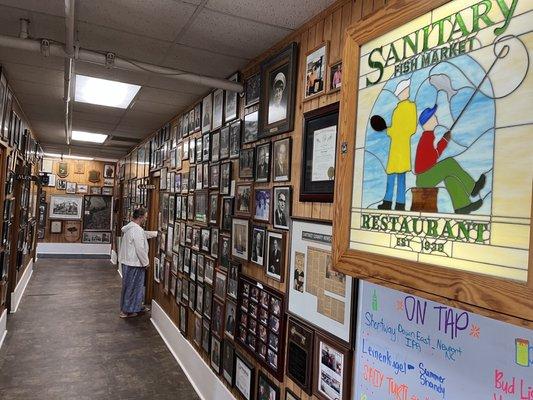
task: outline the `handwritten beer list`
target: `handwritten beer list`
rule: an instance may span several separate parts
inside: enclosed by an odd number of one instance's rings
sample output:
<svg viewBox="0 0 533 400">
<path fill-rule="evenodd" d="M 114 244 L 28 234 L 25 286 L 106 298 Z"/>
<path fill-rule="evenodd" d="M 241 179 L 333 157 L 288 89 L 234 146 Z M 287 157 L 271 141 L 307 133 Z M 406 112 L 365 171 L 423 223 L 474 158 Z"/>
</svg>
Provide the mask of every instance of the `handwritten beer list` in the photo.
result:
<svg viewBox="0 0 533 400">
<path fill-rule="evenodd" d="M 533 400 L 533 331 L 484 317 L 404 293 L 361 281 L 359 291 L 356 360 L 354 383 L 354 400 L 435 400 L 439 399 L 462 400 Z"/>
</svg>

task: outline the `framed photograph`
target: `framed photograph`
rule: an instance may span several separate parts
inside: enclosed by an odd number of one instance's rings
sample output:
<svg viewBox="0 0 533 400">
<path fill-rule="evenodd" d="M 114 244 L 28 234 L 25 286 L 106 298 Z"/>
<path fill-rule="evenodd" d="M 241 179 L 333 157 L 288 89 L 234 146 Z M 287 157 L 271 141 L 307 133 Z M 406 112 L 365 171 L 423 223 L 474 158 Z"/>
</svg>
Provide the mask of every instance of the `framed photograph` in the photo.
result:
<svg viewBox="0 0 533 400">
<path fill-rule="evenodd" d="M 240 153 L 239 160 L 239 179 L 253 179 L 254 175 L 254 154 L 255 156 L 254 148 L 248 148 L 246 149 L 242 149 Z"/>
<path fill-rule="evenodd" d="M 76 193 L 77 185 L 75 182 L 67 182 L 66 185 L 66 189 L 65 189 L 67 194 L 74 194 Z"/>
<path fill-rule="evenodd" d="M 221 127 L 223 122 L 223 108 L 224 90 L 218 89 L 213 92 L 213 111 L 212 130 L 217 129 Z"/>
<path fill-rule="evenodd" d="M 251 212 L 252 202 L 252 184 L 236 184 L 235 203 L 235 214 L 243 216 L 249 216 Z"/>
<path fill-rule="evenodd" d="M 57 190 L 66 190 L 67 186 L 67 181 L 62 179 L 58 179 L 56 180 L 56 184 L 55 186 Z"/>
<path fill-rule="evenodd" d="M 256 164 L 255 171 L 255 181 L 263 183 L 264 182 L 268 182 L 270 179 L 270 142 L 269 142 L 256 146 L 256 155 L 255 160 Z"/>
<path fill-rule="evenodd" d="M 236 92 L 224 90 L 225 95 L 224 108 L 225 109 L 224 114 L 224 121 L 227 122 L 236 119 L 238 116 L 238 93 Z M 239 80 L 239 74 L 238 72 L 229 77 L 229 81 L 238 82 Z"/>
<path fill-rule="evenodd" d="M 216 298 L 213 300 L 212 307 L 211 330 L 213 334 L 217 336 L 218 338 L 222 338 L 224 319 L 224 303 Z M 215 297 L 216 295 L 216 285 L 215 287 Z"/>
<path fill-rule="evenodd" d="M 98 186 L 90 186 L 90 194 L 93 195 L 98 195 L 102 194 L 102 188 Z"/>
<path fill-rule="evenodd" d="M 202 189 L 203 185 L 203 164 L 198 163 L 196 167 L 196 185 L 195 189 L 197 190 Z"/>
<path fill-rule="evenodd" d="M 211 230 L 208 228 L 202 228 L 201 231 L 201 250 L 205 252 L 209 252 L 210 250 L 210 240 Z"/>
<path fill-rule="evenodd" d="M 206 133 L 210 132 L 212 124 L 212 93 L 203 98 L 202 103 L 202 108 L 201 106 L 202 111 L 201 128 L 202 133 Z M 186 159 L 186 157 L 183 158 Z"/>
<path fill-rule="evenodd" d="M 218 190 L 220 185 L 220 164 L 216 163 L 217 164 L 209 164 L 209 188 Z"/>
<path fill-rule="evenodd" d="M 223 160 L 228 158 L 230 153 L 230 129 L 229 125 L 225 125 L 220 131 L 220 152 L 219 159 Z"/>
<path fill-rule="evenodd" d="M 258 123 L 259 111 L 257 110 L 244 115 L 244 134 L 242 142 L 245 144 L 252 143 L 258 139 Z"/>
<path fill-rule="evenodd" d="M 287 337 L 287 349 L 286 372 L 287 376 L 308 394 L 311 395 L 312 391 L 312 377 L 313 361 L 314 339 L 314 330 L 294 318 L 289 318 L 288 322 Z"/>
<path fill-rule="evenodd" d="M 188 318 L 188 310 L 186 305 L 180 304 L 179 307 L 179 329 L 182 334 L 186 337 L 187 336 Z"/>
<path fill-rule="evenodd" d="M 211 135 L 209 134 L 204 134 L 202 138 L 202 159 L 205 163 L 206 162 L 210 161 L 211 149 L 211 139 Z"/>
<path fill-rule="evenodd" d="M 272 231 L 267 231 L 267 265 L 266 274 L 267 276 L 279 281 L 283 281 L 285 268 L 285 239 L 284 234 Z"/>
<path fill-rule="evenodd" d="M 209 286 L 204 286 L 204 309 L 203 314 L 207 319 L 211 320 L 212 311 L 213 295 L 213 291 L 211 287 Z"/>
<path fill-rule="evenodd" d="M 216 261 L 211 258 L 207 257 L 205 258 L 204 273 L 204 281 L 206 284 L 213 285 L 214 280 L 215 262 Z"/>
<path fill-rule="evenodd" d="M 225 273 L 220 270 L 216 270 L 215 273 L 215 278 L 214 295 L 221 300 L 224 301 L 226 296 L 226 287 L 227 277 Z"/>
<path fill-rule="evenodd" d="M 228 195 L 230 193 L 231 183 L 231 173 L 232 163 L 230 162 L 225 162 L 220 164 L 220 194 L 224 195 Z"/>
<path fill-rule="evenodd" d="M 104 186 L 110 187 L 114 186 L 114 178 L 104 178 L 103 185 Z"/>
<path fill-rule="evenodd" d="M 201 163 L 203 160 L 203 137 L 200 137 L 196 139 L 195 149 L 196 153 L 195 158 L 196 163 Z"/>
<path fill-rule="evenodd" d="M 259 189 L 255 188 L 254 191 L 254 219 L 258 221 L 266 222 L 270 222 L 271 208 L 271 193 L 272 193 L 270 189 Z"/>
<path fill-rule="evenodd" d="M 291 186 L 279 186 L 273 188 L 273 201 L 274 205 L 273 210 L 273 224 L 274 228 L 281 229 L 289 230 L 290 219 L 291 211 Z"/>
<path fill-rule="evenodd" d="M 232 223 L 232 256 L 247 261 L 249 257 L 248 252 L 249 226 L 249 220 L 237 218 L 233 218 Z"/>
<path fill-rule="evenodd" d="M 196 188 L 196 166 L 194 165 L 189 167 L 189 182 L 188 186 L 189 190 L 189 193 L 194 192 Z"/>
<path fill-rule="evenodd" d="M 221 354 L 222 356 L 221 347 L 221 340 L 214 336 L 212 336 L 211 339 L 210 360 L 211 368 L 218 374 L 220 374 L 221 366 Z"/>
<path fill-rule="evenodd" d="M 272 159 L 272 173 L 274 182 L 280 182 L 289 181 L 291 178 L 291 138 L 284 138 L 273 142 Z"/>
<path fill-rule="evenodd" d="M 190 159 L 189 154 L 189 139 L 187 138 L 185 139 L 183 139 L 182 146 L 183 144 L 182 153 L 182 160 L 188 160 Z"/>
<path fill-rule="evenodd" d="M 326 42 L 306 54 L 306 65 L 305 86 L 304 101 L 313 98 L 322 94 L 325 92 L 326 79 L 328 63 L 327 59 L 328 55 L 328 42 Z"/>
<path fill-rule="evenodd" d="M 58 234 L 62 233 L 63 227 L 62 221 L 57 221 L 51 220 L 50 223 L 50 233 L 54 234 Z"/>
<path fill-rule="evenodd" d="M 298 49 L 297 43 L 293 42 L 278 54 L 268 59 L 261 64 L 261 72 L 260 121 L 260 138 L 292 131 L 294 128 L 294 116 L 296 77 L 298 59 L 297 55 Z"/>
<path fill-rule="evenodd" d="M 301 400 L 295 393 L 290 390 L 291 389 L 286 388 L 285 391 L 285 400 Z"/>
<path fill-rule="evenodd" d="M 274 384 L 260 369 L 258 372 L 257 394 L 256 398 L 260 400 L 264 399 L 273 400 L 280 400 L 280 391 L 279 387 Z"/>
<path fill-rule="evenodd" d="M 335 175 L 335 163 L 339 113 L 338 108 L 338 103 L 304 114 L 304 127 L 302 157 L 301 180 L 299 200 L 303 202 L 307 201 L 320 202 L 332 202 L 334 189 Z"/>
<path fill-rule="evenodd" d="M 240 274 L 241 266 L 239 263 L 231 262 L 228 269 L 227 292 L 227 296 L 237 301 L 238 289 L 238 279 Z"/>
<path fill-rule="evenodd" d="M 55 195 L 51 195 L 50 198 L 49 219 L 64 219 L 77 220 L 82 218 L 83 198 L 82 196 L 71 196 Z"/>
<path fill-rule="evenodd" d="M 113 196 L 113 188 L 111 187 L 102 187 L 101 190 L 101 194 L 107 196 Z M 96 192 L 95 194 L 97 194 Z"/>
<path fill-rule="evenodd" d="M 194 317 L 194 336 L 193 340 L 195 345 L 201 348 L 202 332 L 202 317 L 195 314 Z"/>
<path fill-rule="evenodd" d="M 227 339 L 224 339 L 223 342 L 222 371 L 222 375 L 230 387 L 233 387 L 234 382 L 235 370 L 235 348 L 231 341 Z"/>
<path fill-rule="evenodd" d="M 230 149 L 229 158 L 238 158 L 240 153 L 241 141 L 241 134 L 242 124 L 240 119 L 231 123 L 230 128 Z"/>
<path fill-rule="evenodd" d="M 215 258 L 218 258 L 219 250 L 219 229 L 217 228 L 211 228 L 211 246 L 210 255 Z"/>
<path fill-rule="evenodd" d="M 197 190 L 194 195 L 195 202 L 194 203 L 195 216 L 194 221 L 204 224 L 207 224 L 208 220 L 207 221 L 208 205 L 208 190 Z"/>
<path fill-rule="evenodd" d="M 193 131 L 200 131 L 202 127 L 202 103 L 198 103 L 194 108 L 194 116 Z"/>
<path fill-rule="evenodd" d="M 210 351 L 210 339 L 211 337 L 210 324 L 208 320 L 204 319 L 202 325 L 202 344 L 201 348 L 205 353 L 210 354 L 209 349 Z"/>
<path fill-rule="evenodd" d="M 327 77 L 328 85 L 328 92 L 332 93 L 341 89 L 342 81 L 342 61 L 337 61 L 337 62 L 330 64 L 328 73 Z"/>
<path fill-rule="evenodd" d="M 82 242 L 84 243 L 95 244 L 110 244 L 111 242 L 111 232 L 96 232 L 90 231 L 88 232 L 84 231 L 82 237 Z"/>
<path fill-rule="evenodd" d="M 245 400 L 252 400 L 254 395 L 254 389 L 255 371 L 251 363 L 248 362 L 241 353 L 236 353 L 235 362 L 235 387 Z"/>
<path fill-rule="evenodd" d="M 204 291 L 204 286 L 200 284 L 198 284 L 196 290 L 196 305 L 195 310 L 201 315 L 203 312 Z"/>
<path fill-rule="evenodd" d="M 105 164 L 104 167 L 104 172 L 103 174 L 104 178 L 109 178 L 114 179 L 115 177 L 115 165 L 113 164 Z"/>
<path fill-rule="evenodd" d="M 317 332 L 315 335 L 314 361 L 315 369 L 314 374 L 313 394 L 319 398 L 325 400 L 345 400 L 349 398 L 350 394 L 350 380 L 351 376 L 350 369 L 350 350 L 341 346 Z"/>
<path fill-rule="evenodd" d="M 223 197 L 222 200 L 222 220 L 220 226 L 220 228 L 224 231 L 231 231 L 231 219 L 233 215 L 233 208 L 234 198 L 232 197 Z"/>
<path fill-rule="evenodd" d="M 212 133 L 211 140 L 211 161 L 214 162 L 218 162 L 220 159 L 220 132 L 218 129 L 217 131 Z"/>
<path fill-rule="evenodd" d="M 323 330 L 344 343 L 345 347 L 350 347 L 352 342 L 352 315 L 355 309 L 354 298 L 354 282 L 352 278 L 333 269 L 333 259 L 331 246 L 333 237 L 331 224 L 292 219 L 291 234 L 290 265 L 288 272 L 290 279 L 288 286 L 288 311 L 293 315 L 307 322 L 314 327 Z M 320 298 L 331 295 L 335 295 L 336 302 L 340 306 L 332 308 L 319 307 Z M 316 282 L 312 286 L 308 282 Z"/>
<path fill-rule="evenodd" d="M 190 134 L 194 133 L 195 129 L 195 112 L 194 108 L 190 110 L 188 114 L 189 115 L 188 122 L 188 133 Z"/>
<path fill-rule="evenodd" d="M 224 267 L 224 268 L 228 268 L 231 252 L 231 238 L 227 236 L 220 236 L 220 265 Z"/>
<path fill-rule="evenodd" d="M 84 199 L 83 227 L 85 231 L 94 231 L 103 230 L 112 231 L 113 198 L 108 196 L 86 195 Z"/>
<path fill-rule="evenodd" d="M 256 73 L 245 80 L 245 106 L 248 107 L 258 103 L 260 96 L 260 87 L 261 77 L 260 73 Z"/>
<path fill-rule="evenodd" d="M 236 321 L 236 314 L 237 316 L 236 308 L 236 304 L 230 300 L 226 302 L 224 331 L 225 335 L 234 340 Z"/>
<path fill-rule="evenodd" d="M 266 238 L 266 228 L 259 226 L 252 226 L 251 243 L 251 251 L 250 260 L 251 262 L 260 266 L 264 266 L 264 258 Z"/>
<path fill-rule="evenodd" d="M 219 219 L 219 196 L 216 192 L 215 194 L 210 194 L 209 197 L 209 224 L 218 225 Z"/>
</svg>

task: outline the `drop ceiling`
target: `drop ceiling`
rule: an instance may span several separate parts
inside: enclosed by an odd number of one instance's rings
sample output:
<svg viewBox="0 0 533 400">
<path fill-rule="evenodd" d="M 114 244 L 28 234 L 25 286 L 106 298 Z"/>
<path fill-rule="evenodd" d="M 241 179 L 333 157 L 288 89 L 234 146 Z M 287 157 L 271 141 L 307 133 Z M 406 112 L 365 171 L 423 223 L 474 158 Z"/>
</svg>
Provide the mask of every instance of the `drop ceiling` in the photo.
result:
<svg viewBox="0 0 533 400">
<path fill-rule="evenodd" d="M 123 57 L 219 78 L 227 77 L 335 1 L 331 0 L 152 0 L 75 0 L 77 38 L 81 48 L 113 52 Z M 78 103 L 74 104 L 73 129 L 107 134 L 111 136 L 104 145 L 72 144 L 71 153 L 79 155 L 98 155 L 105 158 L 117 158 L 127 153 L 131 147 L 183 110 L 210 89 L 203 86 L 155 75 L 111 69 L 77 61 L 75 73 L 141 85 L 141 89 L 131 106 L 125 110 Z M 46 152 L 67 152 L 64 129 L 63 77 L 64 59 L 44 56 L 39 54 L 0 47 L 0 61 L 34 131 Z M 0 35 L 19 36 L 19 18 L 30 19 L 30 36 L 35 39 L 46 38 L 65 43 L 64 0 L 0 0 Z"/>
</svg>

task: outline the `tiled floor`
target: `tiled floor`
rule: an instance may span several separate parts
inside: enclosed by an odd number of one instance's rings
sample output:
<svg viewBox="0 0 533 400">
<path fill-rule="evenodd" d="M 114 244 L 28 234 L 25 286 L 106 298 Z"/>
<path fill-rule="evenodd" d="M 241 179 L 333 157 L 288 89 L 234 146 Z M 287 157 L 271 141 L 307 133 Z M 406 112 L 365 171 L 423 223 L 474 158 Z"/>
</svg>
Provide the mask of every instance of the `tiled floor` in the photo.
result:
<svg viewBox="0 0 533 400">
<path fill-rule="evenodd" d="M 155 399 L 199 399 L 183 372 L 150 322 L 148 315 L 126 320 L 118 318 L 121 281 L 114 266 L 104 260 L 64 260 L 42 259 L 37 262 L 32 277 L 17 313 L 8 316 L 8 335 L 0 353 L 0 399 L 16 400 L 21 399 L 57 400 L 70 399 Z"/>
</svg>

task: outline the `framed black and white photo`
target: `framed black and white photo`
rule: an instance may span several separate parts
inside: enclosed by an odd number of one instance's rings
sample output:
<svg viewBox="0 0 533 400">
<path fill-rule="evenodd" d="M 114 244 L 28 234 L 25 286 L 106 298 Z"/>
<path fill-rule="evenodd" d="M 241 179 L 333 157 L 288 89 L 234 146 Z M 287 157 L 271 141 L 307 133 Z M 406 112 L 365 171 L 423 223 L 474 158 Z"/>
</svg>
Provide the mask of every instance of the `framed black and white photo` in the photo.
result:
<svg viewBox="0 0 533 400">
<path fill-rule="evenodd" d="M 222 369 L 222 373 L 224 378 L 231 388 L 234 383 L 235 367 L 235 348 L 231 341 L 227 339 L 223 339 L 223 344 Z"/>
<path fill-rule="evenodd" d="M 195 345 L 201 348 L 202 330 L 202 320 L 201 316 L 195 314 L 194 317 L 194 336 L 193 340 Z"/>
<path fill-rule="evenodd" d="M 211 258 L 206 256 L 205 260 L 204 269 L 204 282 L 207 284 L 212 285 L 214 280 L 215 261 Z"/>
<path fill-rule="evenodd" d="M 213 299 L 213 291 L 211 287 L 209 286 L 205 286 L 204 289 L 204 307 L 203 316 L 210 320 L 211 320 L 212 305 Z"/>
<path fill-rule="evenodd" d="M 104 178 L 111 178 L 111 179 L 115 178 L 115 165 L 113 164 L 105 164 L 104 167 Z"/>
<path fill-rule="evenodd" d="M 221 343 L 220 339 L 219 339 L 214 336 L 211 337 L 210 362 L 211 366 L 214 371 L 218 374 L 220 374 L 221 364 L 221 354 L 222 356 L 221 347 Z"/>
<path fill-rule="evenodd" d="M 201 231 L 201 250 L 205 252 L 209 252 L 210 250 L 210 242 L 211 230 L 208 228 L 202 228 Z"/>
<path fill-rule="evenodd" d="M 238 279 L 240 274 L 241 266 L 239 263 L 231 262 L 230 263 L 228 270 L 227 292 L 227 296 L 237 301 L 238 287 Z"/>
<path fill-rule="evenodd" d="M 113 196 L 113 187 L 102 187 L 101 190 L 101 194 L 105 196 Z M 93 193 L 96 194 L 98 193 Z M 91 194 L 93 194 L 92 192 Z"/>
<path fill-rule="evenodd" d="M 212 124 L 212 95 L 211 93 L 202 99 L 202 118 L 201 129 L 202 133 L 206 133 L 210 132 Z M 186 157 L 183 158 L 186 159 Z"/>
<path fill-rule="evenodd" d="M 207 190 L 197 190 L 194 195 L 195 199 L 194 209 L 195 211 L 195 215 L 194 219 L 195 221 L 203 224 L 207 224 L 208 202 L 208 194 Z"/>
<path fill-rule="evenodd" d="M 269 400 L 280 400 L 280 391 L 279 387 L 274 384 L 262 371 L 258 372 L 257 394 L 256 398 L 260 400 L 264 399 Z"/>
<path fill-rule="evenodd" d="M 232 256 L 244 260 L 248 261 L 248 249 L 249 227 L 249 222 L 247 219 L 233 218 L 232 223 Z"/>
<path fill-rule="evenodd" d="M 220 131 L 220 142 L 219 159 L 223 160 L 229 157 L 230 149 L 230 129 L 229 125 L 225 125 Z"/>
<path fill-rule="evenodd" d="M 256 73 L 245 80 L 245 106 L 248 107 L 255 104 L 259 103 L 260 93 L 260 85 L 261 77 L 260 73 Z"/>
<path fill-rule="evenodd" d="M 55 186 L 57 190 L 66 190 L 67 186 L 67 181 L 62 179 L 58 179 L 56 180 L 56 184 Z"/>
<path fill-rule="evenodd" d="M 244 116 L 244 134 L 242 142 L 245 144 L 252 143 L 258 139 L 258 124 L 259 110 L 254 111 L 249 113 Z"/>
<path fill-rule="evenodd" d="M 215 298 L 212 303 L 211 326 L 211 332 L 219 338 L 223 338 L 224 311 L 224 304 L 220 299 Z M 216 285 L 215 287 L 215 297 L 217 292 Z"/>
<path fill-rule="evenodd" d="M 82 243 L 97 244 L 110 244 L 111 242 L 111 232 L 100 232 L 88 231 L 84 231 L 82 237 Z"/>
<path fill-rule="evenodd" d="M 219 229 L 217 228 L 211 228 L 211 244 L 210 255 L 215 258 L 218 258 L 219 250 Z"/>
<path fill-rule="evenodd" d="M 302 400 L 296 394 L 289 389 L 286 388 L 285 391 L 285 400 Z"/>
<path fill-rule="evenodd" d="M 261 64 L 261 93 L 260 100 L 261 104 L 260 108 L 261 112 L 260 117 L 260 138 L 292 131 L 294 127 L 294 116 L 296 77 L 298 59 L 297 55 L 298 49 L 297 43 L 293 42 L 278 54 L 268 59 Z"/>
<path fill-rule="evenodd" d="M 195 311 L 201 315 L 203 312 L 204 291 L 204 286 L 200 284 L 199 283 L 196 287 L 196 298 Z"/>
<path fill-rule="evenodd" d="M 236 184 L 235 203 L 235 214 L 243 216 L 249 216 L 251 212 L 252 202 L 252 185 L 247 183 L 243 184 Z"/>
<path fill-rule="evenodd" d="M 183 147 L 182 152 L 182 160 L 189 160 L 189 139 L 187 138 L 188 139 L 184 139 L 182 143 Z"/>
<path fill-rule="evenodd" d="M 266 222 L 270 222 L 271 208 L 272 201 L 271 196 L 271 189 L 254 189 L 254 219 L 258 221 Z"/>
<path fill-rule="evenodd" d="M 49 219 L 64 219 L 77 220 L 81 219 L 82 215 L 83 203 L 83 196 L 78 196 L 51 195 L 50 198 Z"/>
<path fill-rule="evenodd" d="M 201 130 L 202 124 L 202 103 L 198 103 L 194 108 L 194 116 L 193 131 L 197 131 Z"/>
<path fill-rule="evenodd" d="M 272 173 L 274 182 L 280 182 L 289 181 L 291 178 L 291 138 L 284 138 L 273 142 L 272 157 Z"/>
<path fill-rule="evenodd" d="M 213 92 L 213 109 L 212 130 L 217 129 L 221 127 L 223 122 L 223 110 L 224 90 L 218 89 Z"/>
<path fill-rule="evenodd" d="M 254 175 L 254 157 L 255 155 L 254 148 L 249 148 L 240 150 L 239 163 L 239 179 L 253 179 Z"/>
<path fill-rule="evenodd" d="M 210 324 L 208 320 L 204 320 L 202 324 L 202 349 L 203 349 L 205 353 L 209 354 L 210 346 L 210 341 L 211 335 L 210 328 Z"/>
<path fill-rule="evenodd" d="M 198 137 L 200 138 L 196 138 L 195 151 L 195 162 L 199 164 L 200 163 L 203 161 L 203 137 Z"/>
<path fill-rule="evenodd" d="M 224 301 L 226 296 L 226 290 L 227 274 L 222 271 L 217 269 L 215 272 L 214 293 L 215 297 L 216 297 L 222 301 Z M 221 318 L 222 320 L 222 315 Z"/>
<path fill-rule="evenodd" d="M 195 111 L 193 107 L 188 113 L 188 133 L 191 134 L 195 131 Z"/>
<path fill-rule="evenodd" d="M 270 177 L 270 153 L 271 147 L 269 142 L 256 146 L 256 155 L 255 160 L 256 164 L 255 171 L 255 181 L 263 183 L 269 181 Z"/>
<path fill-rule="evenodd" d="M 65 189 L 67 194 L 74 194 L 76 193 L 77 185 L 75 182 L 68 182 L 66 183 L 66 187 Z"/>
<path fill-rule="evenodd" d="M 328 63 L 327 59 L 328 55 L 328 42 L 321 44 L 320 45 L 306 54 L 306 63 L 305 80 L 304 84 L 305 89 L 304 96 L 304 101 L 313 98 L 322 94 L 325 92 L 325 88 Z"/>
<path fill-rule="evenodd" d="M 222 200 L 222 210 L 221 229 L 224 231 L 230 231 L 231 229 L 231 220 L 233 213 L 234 202 L 234 198 L 232 197 L 224 197 Z"/>
<path fill-rule="evenodd" d="M 205 163 L 206 162 L 210 160 L 210 141 L 211 137 L 210 134 L 204 134 L 202 140 L 202 159 Z"/>
<path fill-rule="evenodd" d="M 188 321 L 187 319 L 188 315 L 188 311 L 187 307 L 182 304 L 180 304 L 179 309 L 179 329 L 181 333 L 185 336 L 187 336 L 187 329 Z"/>
<path fill-rule="evenodd" d="M 224 195 L 228 195 L 230 193 L 231 183 L 231 173 L 232 163 L 230 162 L 225 162 L 220 164 L 220 194 Z"/>
<path fill-rule="evenodd" d="M 242 124 L 240 119 L 231 123 L 230 128 L 230 155 L 229 153 L 230 158 L 238 158 L 239 156 L 241 144 L 241 134 Z"/>
<path fill-rule="evenodd" d="M 211 140 L 211 161 L 214 162 L 218 162 L 220 158 L 220 132 L 218 129 L 217 131 L 212 133 Z"/>
<path fill-rule="evenodd" d="M 216 193 L 209 195 L 209 224 L 218 225 L 219 213 L 219 195 Z"/>
<path fill-rule="evenodd" d="M 231 238 L 227 236 L 220 236 L 220 264 L 224 267 L 228 269 L 231 252 Z"/>
<path fill-rule="evenodd" d="M 50 233 L 54 234 L 58 234 L 62 233 L 63 229 L 63 226 L 62 221 L 57 221 L 51 220 L 50 223 Z"/>
<path fill-rule="evenodd" d="M 224 115 L 225 113 L 224 121 L 227 122 L 236 119 L 238 115 L 238 93 L 236 92 L 225 90 L 225 110 Z M 238 72 L 229 77 L 229 81 L 238 82 L 239 80 L 239 74 Z"/>
<path fill-rule="evenodd" d="M 336 146 L 338 130 L 338 103 L 304 114 L 304 130 L 302 146 L 302 157 L 301 180 L 299 200 L 303 202 L 307 201 L 318 202 L 332 202 L 334 189 L 335 173 Z"/>
<path fill-rule="evenodd" d="M 273 188 L 273 220 L 272 220 L 274 228 L 281 229 L 289 230 L 290 219 L 291 211 L 291 186 L 279 186 Z"/>
<path fill-rule="evenodd" d="M 266 232 L 266 228 L 259 226 L 252 226 L 251 240 L 250 257 L 251 262 L 260 266 L 264 266 L 264 260 Z"/>
<path fill-rule="evenodd" d="M 283 233 L 268 231 L 267 234 L 267 262 L 266 275 L 279 281 L 283 281 L 285 268 L 285 238 Z"/>
<path fill-rule="evenodd" d="M 252 400 L 254 397 L 254 389 L 255 371 L 251 363 L 246 360 L 240 353 L 236 353 L 235 368 L 235 386 L 240 394 L 242 395 L 245 400 Z"/>
<path fill-rule="evenodd" d="M 98 195 L 102 194 L 102 188 L 98 186 L 90 186 L 89 190 L 91 195 Z"/>
<path fill-rule="evenodd" d="M 227 301 L 226 303 L 225 316 L 224 320 L 225 322 L 224 327 L 224 331 L 225 335 L 233 339 L 235 334 L 236 318 L 237 313 L 236 310 L 236 304 L 231 301 Z"/>
</svg>

